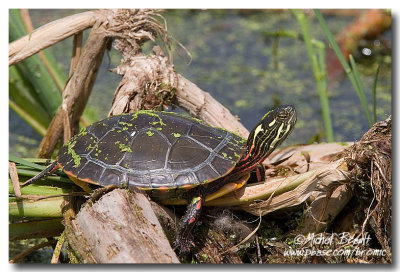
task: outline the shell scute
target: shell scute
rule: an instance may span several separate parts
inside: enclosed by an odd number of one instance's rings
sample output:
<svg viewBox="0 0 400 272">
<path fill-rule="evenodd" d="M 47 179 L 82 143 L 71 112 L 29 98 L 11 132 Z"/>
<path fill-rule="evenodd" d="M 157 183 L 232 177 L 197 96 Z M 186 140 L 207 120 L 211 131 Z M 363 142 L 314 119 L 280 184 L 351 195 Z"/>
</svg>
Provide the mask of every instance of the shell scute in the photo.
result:
<svg viewBox="0 0 400 272">
<path fill-rule="evenodd" d="M 181 116 L 173 113 L 148 111 L 138 111 L 133 114 L 129 114 L 111 117 L 93 124 L 60 149 L 59 156 L 59 163 L 79 179 L 89 179 L 102 185 L 108 185 L 113 184 L 121 186 L 125 184 L 147 190 L 157 190 L 162 187 L 171 189 L 169 194 L 173 194 L 179 188 L 190 188 L 212 182 L 228 174 L 239 160 L 245 145 L 243 138 L 219 128 L 214 128 L 203 124 L 195 119 Z"/>
</svg>

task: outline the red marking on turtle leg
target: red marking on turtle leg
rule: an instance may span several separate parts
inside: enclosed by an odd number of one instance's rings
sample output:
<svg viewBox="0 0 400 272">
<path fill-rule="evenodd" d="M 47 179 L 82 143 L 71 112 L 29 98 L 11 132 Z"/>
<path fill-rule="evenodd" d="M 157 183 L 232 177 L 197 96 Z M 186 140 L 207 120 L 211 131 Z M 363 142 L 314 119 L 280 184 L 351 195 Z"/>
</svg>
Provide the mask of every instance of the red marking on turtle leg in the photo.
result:
<svg viewBox="0 0 400 272">
<path fill-rule="evenodd" d="M 182 218 L 179 223 L 179 231 L 175 243 L 176 247 L 178 247 L 182 256 L 190 252 L 190 246 L 195 246 L 192 238 L 191 231 L 195 225 L 200 216 L 202 207 L 204 203 L 205 199 L 203 195 L 199 194 L 199 195 L 194 197 L 189 205 L 185 214 Z"/>
<path fill-rule="evenodd" d="M 196 208 L 198 210 L 200 210 L 202 205 L 202 202 L 200 201 L 198 201 Z"/>
<path fill-rule="evenodd" d="M 61 168 L 61 165 L 57 163 L 57 165 L 48 173 L 52 173 Z"/>
<path fill-rule="evenodd" d="M 256 168 L 256 171 L 257 181 L 261 181 L 261 176 L 260 169 L 258 168 Z"/>
</svg>

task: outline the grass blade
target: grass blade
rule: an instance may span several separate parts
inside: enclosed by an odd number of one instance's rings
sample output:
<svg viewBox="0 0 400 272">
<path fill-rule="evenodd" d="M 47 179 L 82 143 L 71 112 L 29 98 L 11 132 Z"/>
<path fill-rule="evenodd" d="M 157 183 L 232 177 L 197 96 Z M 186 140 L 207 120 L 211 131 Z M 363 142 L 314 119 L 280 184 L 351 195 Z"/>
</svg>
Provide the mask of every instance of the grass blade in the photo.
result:
<svg viewBox="0 0 400 272">
<path fill-rule="evenodd" d="M 314 12 L 320 24 L 322 29 L 340 62 L 350 81 L 359 98 L 370 126 L 374 125 L 373 124 L 370 111 L 365 97 L 365 93 L 362 86 L 361 82 L 356 65 L 352 65 L 352 69 L 347 62 L 334 38 L 327 25 L 322 15 L 318 9 L 315 9 Z M 352 58 L 350 55 L 350 61 Z"/>
<path fill-rule="evenodd" d="M 44 127 L 47 128 L 51 121 L 51 116 L 37 99 L 37 96 L 33 87 L 30 82 L 23 78 L 19 73 L 16 67 L 12 66 L 13 67 L 9 67 L 9 95 L 13 102 L 25 112 L 25 116 L 20 114 L 21 118 L 27 116 L 34 119 Z"/>
<path fill-rule="evenodd" d="M 349 56 L 352 69 L 354 72 L 354 76 L 357 86 L 356 91 L 358 95 L 361 102 L 363 108 L 366 114 L 369 125 L 372 126 L 373 122 L 370 113 L 364 87 L 361 80 L 357 65 L 352 55 L 350 54 Z"/>
<path fill-rule="evenodd" d="M 341 51 L 341 50 L 335 40 L 335 39 L 331 33 L 322 15 L 318 9 L 315 9 L 314 12 L 317 18 L 318 19 L 324 33 L 328 39 L 328 40 L 344 69 L 347 74 L 352 74 L 351 69 Z"/>
<path fill-rule="evenodd" d="M 333 142 L 334 138 L 330 114 L 330 110 L 329 101 L 327 93 L 326 71 L 325 58 L 325 45 L 321 42 L 315 42 L 311 37 L 309 28 L 305 14 L 301 11 L 297 10 L 293 10 L 293 14 L 294 13 L 300 25 L 303 35 L 304 42 L 305 42 L 308 54 L 311 61 L 313 71 L 317 86 L 317 90 L 320 100 L 321 109 L 322 113 L 322 117 L 324 125 L 327 142 Z M 314 49 L 313 44 L 317 46 L 319 49 L 317 54 Z"/>
<path fill-rule="evenodd" d="M 11 109 L 15 112 L 24 120 L 37 132 L 42 136 L 44 136 L 46 133 L 47 129 L 34 119 L 36 118 L 34 118 L 26 112 L 14 102 L 11 100 L 9 100 L 9 105 Z"/>
<path fill-rule="evenodd" d="M 372 92 L 373 104 L 373 111 L 374 123 L 378 122 L 377 121 L 376 104 L 376 92 L 378 77 L 380 69 L 380 66 L 379 63 L 375 74 L 373 88 Z"/>
<path fill-rule="evenodd" d="M 37 55 L 35 55 L 15 65 L 23 79 L 29 80 L 36 92 L 37 99 L 46 110 L 49 115 L 53 116 L 61 103 L 61 95 L 56 84 L 53 82 L 52 78 L 48 72 L 40 59 Z M 18 39 L 26 34 L 26 28 L 24 27 L 22 19 L 18 10 L 10 10 L 9 23 L 10 28 L 9 39 L 11 41 Z"/>
<path fill-rule="evenodd" d="M 9 161 L 13 162 L 26 166 L 28 166 L 34 169 L 42 171 L 43 170 L 47 167 L 28 161 L 11 154 L 9 154 Z"/>
</svg>

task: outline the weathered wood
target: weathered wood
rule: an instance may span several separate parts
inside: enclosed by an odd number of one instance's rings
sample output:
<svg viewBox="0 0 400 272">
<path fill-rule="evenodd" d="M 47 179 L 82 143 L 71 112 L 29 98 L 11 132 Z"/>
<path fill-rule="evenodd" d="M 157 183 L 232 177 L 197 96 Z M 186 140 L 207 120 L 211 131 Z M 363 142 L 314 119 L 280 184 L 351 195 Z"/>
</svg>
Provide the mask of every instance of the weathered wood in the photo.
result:
<svg viewBox="0 0 400 272">
<path fill-rule="evenodd" d="M 132 58 L 130 63 L 119 67 L 118 72 L 124 76 L 116 90 L 113 101 L 113 105 L 109 113 L 110 116 L 128 112 L 133 112 L 140 109 L 161 109 L 163 105 L 167 105 L 173 99 L 175 95 L 179 106 L 185 109 L 195 116 L 201 119 L 210 125 L 220 127 L 235 132 L 241 136 L 247 138 L 249 132 L 232 113 L 208 93 L 202 90 L 196 85 L 174 71 L 167 58 L 162 56 L 143 56 L 139 55 Z"/>
<path fill-rule="evenodd" d="M 118 73 L 124 75 L 115 92 L 112 107 L 109 113 L 109 116 L 132 112 L 143 109 L 147 109 L 160 110 L 173 99 L 175 86 L 177 85 L 175 73 L 172 66 L 168 63 L 168 59 L 164 57 L 152 55 L 146 56 L 140 54 L 131 58 L 131 61 L 127 64 L 118 66 Z"/>
<path fill-rule="evenodd" d="M 299 224 L 298 231 L 305 234 L 310 233 L 317 233 L 323 231 L 328 228 L 333 221 L 336 217 L 343 209 L 348 203 L 353 196 L 352 189 L 348 186 L 342 185 L 335 189 L 330 197 L 326 198 L 327 196 L 325 192 L 319 192 L 316 198 L 312 202 L 306 212 L 303 216 L 303 220 L 302 224 Z"/>
<path fill-rule="evenodd" d="M 74 135 L 77 131 L 79 120 L 87 101 L 93 85 L 105 51 L 108 40 L 101 24 L 96 24 L 92 29 L 85 45 L 84 50 L 75 70 L 67 85 L 63 93 L 63 100 L 62 104 L 58 110 L 49 127 L 46 134 L 41 143 L 37 153 L 38 157 L 46 158 L 50 157 L 58 140 L 59 140 L 65 128 L 71 130 L 66 132 L 67 135 Z"/>
<path fill-rule="evenodd" d="M 98 201 L 91 205 L 88 203 L 85 204 L 74 219 L 66 223 L 66 233 L 69 244 L 77 256 L 81 256 L 83 262 L 88 263 L 180 263 L 171 247 L 155 214 L 146 196 L 141 193 L 131 192 L 121 189 L 117 189 L 101 197 Z"/>
<path fill-rule="evenodd" d="M 46 48 L 86 29 L 94 25 L 99 18 L 100 14 L 98 11 L 89 11 L 66 17 L 55 21 L 54 21 L 39 28 L 27 35 L 13 42 L 9 46 L 9 65 L 12 65 L 29 57 Z"/>
</svg>

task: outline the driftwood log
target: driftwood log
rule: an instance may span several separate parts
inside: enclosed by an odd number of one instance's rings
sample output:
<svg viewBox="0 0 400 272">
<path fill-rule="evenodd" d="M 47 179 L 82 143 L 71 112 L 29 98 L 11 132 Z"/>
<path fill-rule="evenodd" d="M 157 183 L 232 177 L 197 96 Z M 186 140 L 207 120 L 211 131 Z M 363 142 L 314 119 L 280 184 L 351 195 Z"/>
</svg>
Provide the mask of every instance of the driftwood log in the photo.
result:
<svg viewBox="0 0 400 272">
<path fill-rule="evenodd" d="M 171 246 L 150 204 L 147 200 L 147 196 L 141 193 L 132 193 L 126 190 L 116 189 L 103 196 L 95 203 L 87 202 L 80 210 L 75 218 L 70 218 L 63 220 L 66 227 L 66 236 L 69 244 L 80 261 L 84 263 L 180 263 Z"/>
</svg>

